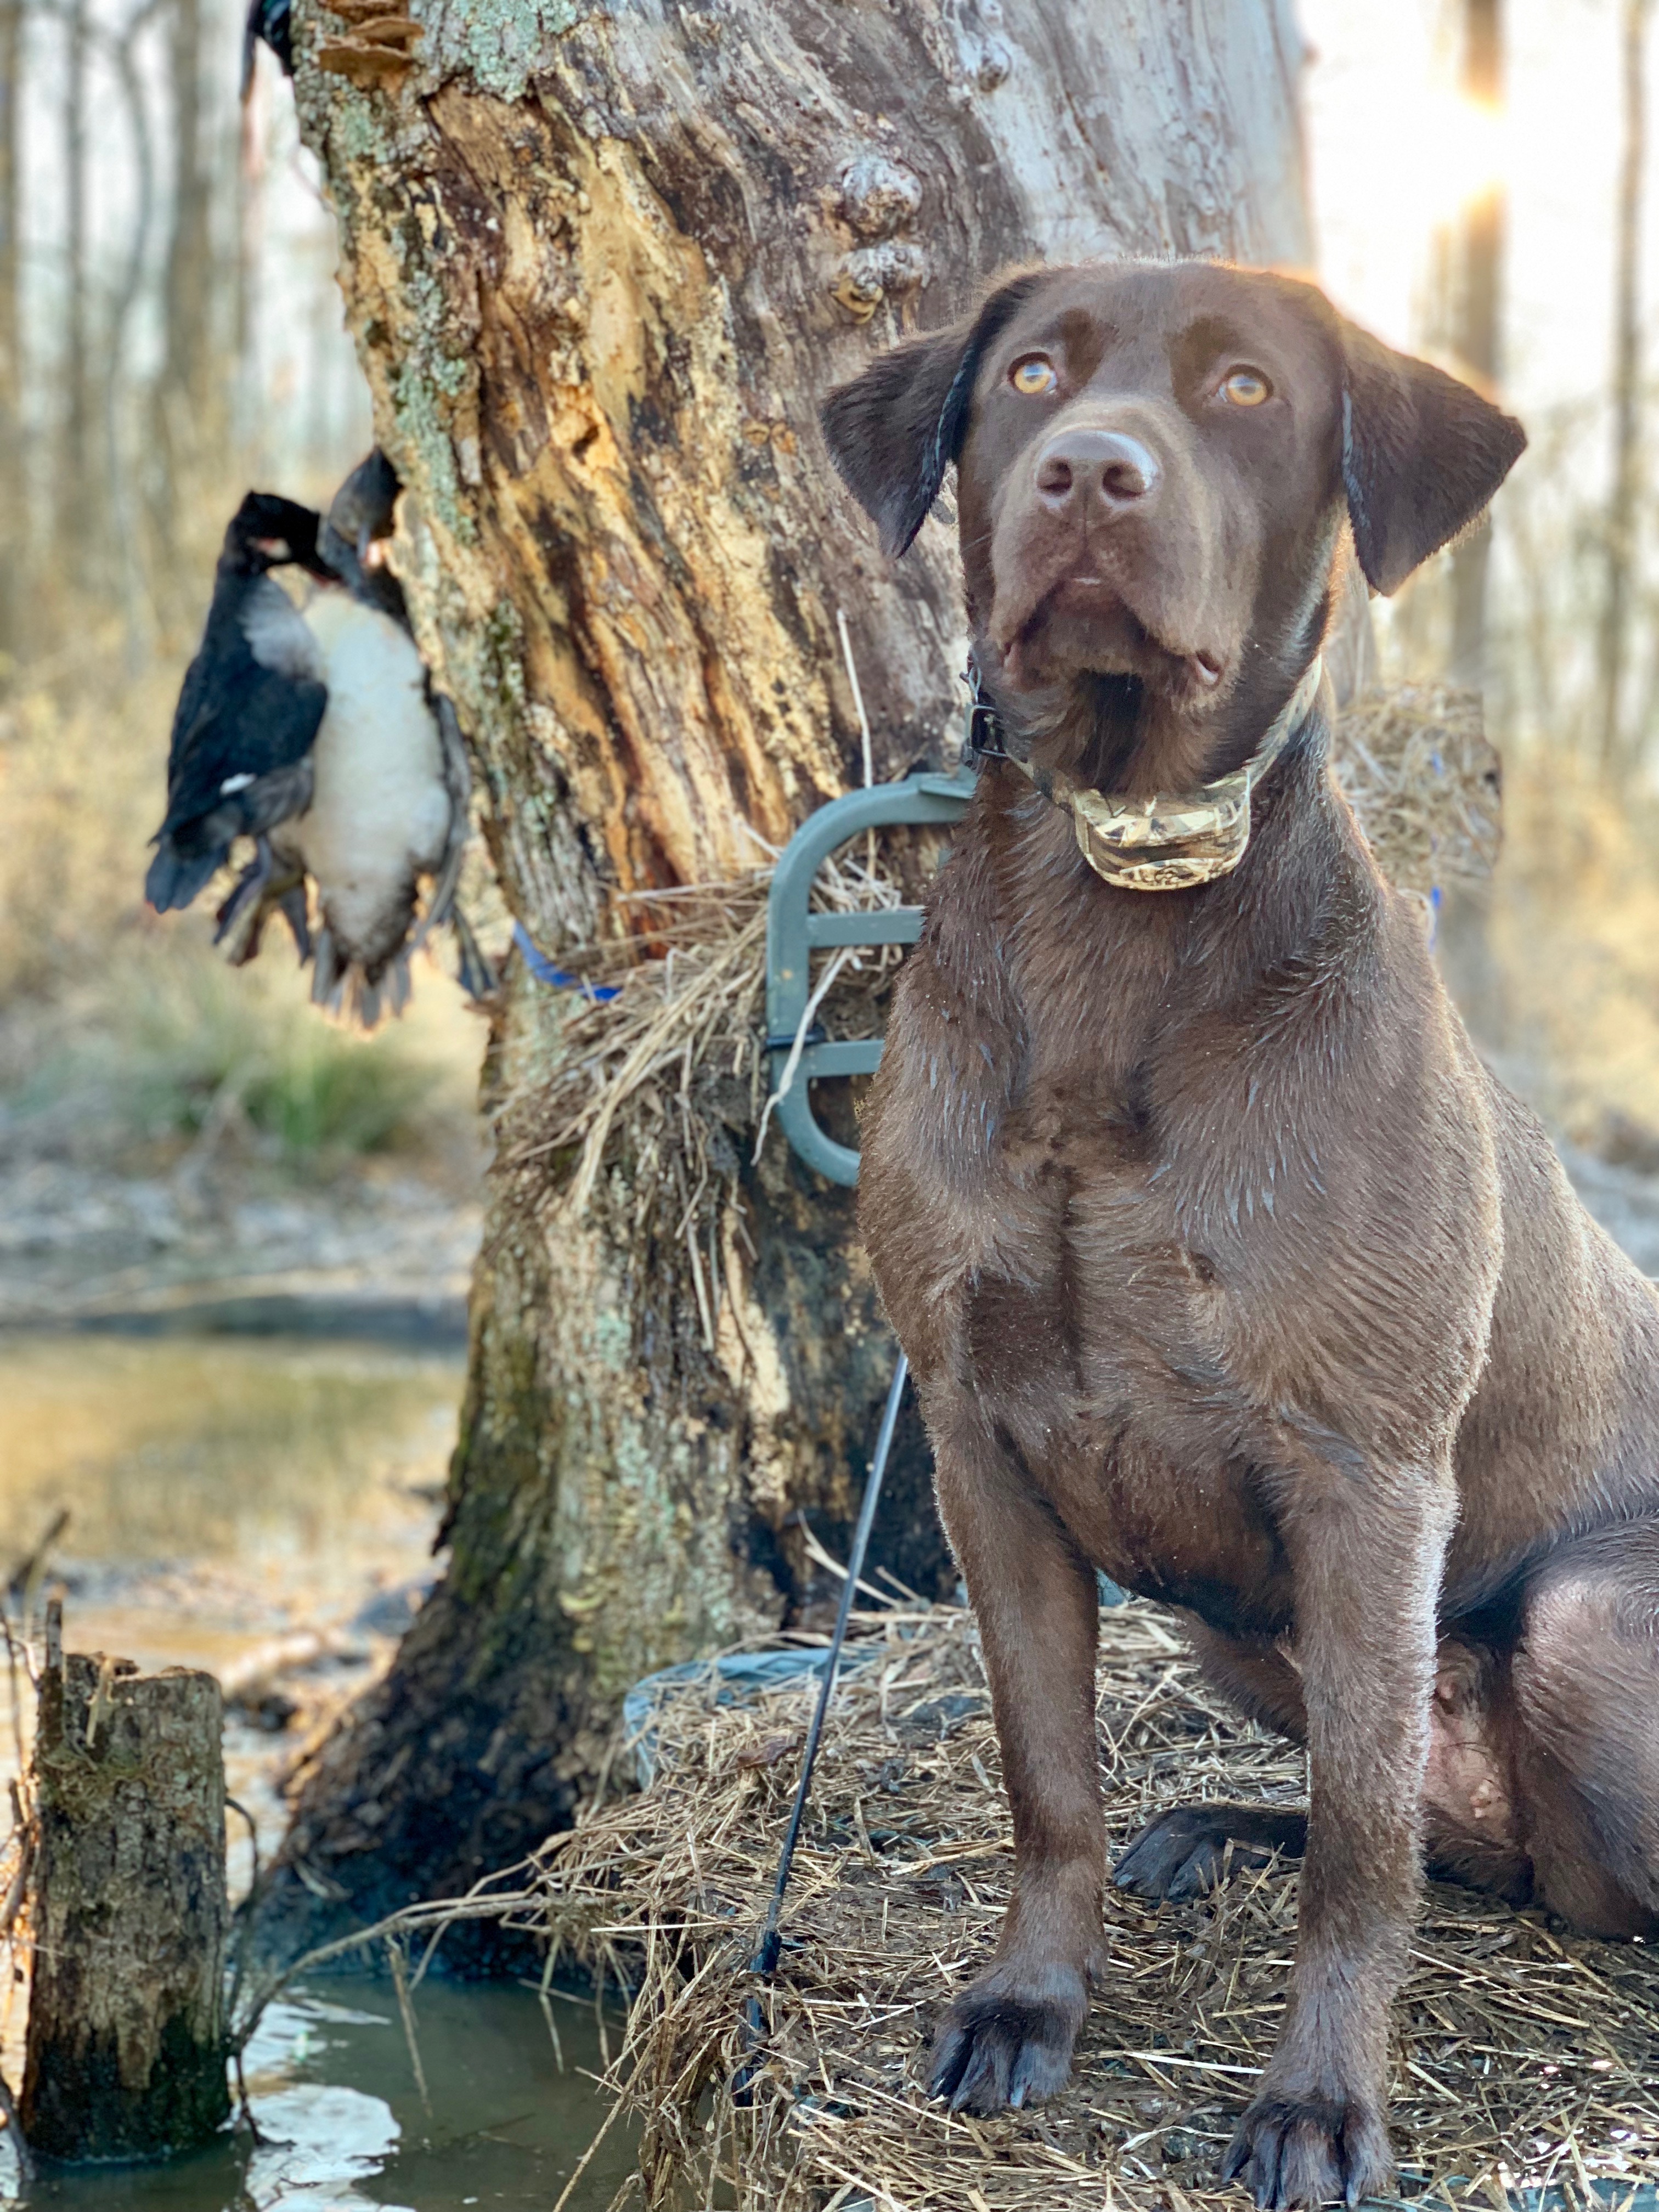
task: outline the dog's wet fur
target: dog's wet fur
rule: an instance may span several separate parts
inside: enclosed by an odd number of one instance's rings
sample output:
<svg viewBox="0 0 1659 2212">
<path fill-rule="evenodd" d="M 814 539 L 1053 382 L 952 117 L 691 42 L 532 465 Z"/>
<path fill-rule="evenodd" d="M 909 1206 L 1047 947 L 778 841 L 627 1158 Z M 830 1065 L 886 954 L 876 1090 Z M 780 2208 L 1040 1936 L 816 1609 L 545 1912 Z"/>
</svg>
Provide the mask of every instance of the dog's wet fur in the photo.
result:
<svg viewBox="0 0 1659 2212">
<path fill-rule="evenodd" d="M 1099 1949 L 1105 1863 L 1093 1710 L 1097 1570 L 1181 1613 L 1201 1662 L 1243 1711 L 1309 1747 L 1310 1812 L 1207 1805 L 1163 1816 L 1119 1860 L 1115 1880 L 1144 1897 L 1189 1895 L 1217 1880 L 1226 1845 L 1305 1851 L 1292 1996 L 1281 2039 L 1224 2163 L 1267 2207 L 1356 2198 L 1393 2184 L 1384 2103 L 1388 2030 L 1423 1867 L 1611 1937 L 1659 1932 L 1659 1299 L 1578 1204 L 1541 1129 L 1480 1065 L 1440 983 L 1419 919 L 1382 881 L 1330 775 L 1327 695 L 1256 793 L 1253 838 L 1235 872 L 1202 889 L 1149 895 L 1107 886 L 1079 855 L 1071 820 L 1009 765 L 988 764 L 900 984 L 863 1132 L 860 1219 L 887 1310 L 916 1371 L 945 1523 L 979 1620 L 1012 1811 L 1018 1875 L 993 1964 L 950 2008 L 931 2059 L 934 2092 L 979 2113 L 1052 2094 L 1066 2081 Z M 1211 263 L 1044 269 L 1002 283 L 966 322 L 895 349 L 829 398 L 823 421 L 836 465 L 896 553 L 915 534 L 953 461 L 974 653 L 1011 747 L 1113 793 L 1179 792 L 1244 762 L 1318 650 L 1351 559 L 1384 592 L 1479 516 L 1525 444 L 1519 426 L 1467 386 L 1360 332 L 1306 283 Z"/>
</svg>

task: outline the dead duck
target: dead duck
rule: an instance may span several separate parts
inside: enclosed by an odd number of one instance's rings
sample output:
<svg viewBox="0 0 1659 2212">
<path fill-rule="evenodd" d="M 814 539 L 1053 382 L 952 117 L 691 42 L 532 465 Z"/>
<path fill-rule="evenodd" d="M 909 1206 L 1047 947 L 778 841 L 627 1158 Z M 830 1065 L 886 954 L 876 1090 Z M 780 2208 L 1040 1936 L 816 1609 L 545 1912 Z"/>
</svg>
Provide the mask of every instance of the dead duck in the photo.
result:
<svg viewBox="0 0 1659 2212">
<path fill-rule="evenodd" d="M 220 912 L 220 936 L 228 933 L 244 908 L 256 901 L 285 913 L 304 957 L 308 945 L 303 889 L 293 880 L 276 880 L 270 831 L 311 804 L 313 745 L 326 708 L 327 691 L 319 644 L 292 599 L 269 573 L 277 566 L 297 564 L 319 577 L 327 574 L 317 550 L 320 519 L 314 511 L 271 494 L 249 493 L 226 529 L 203 641 L 186 673 L 173 720 L 169 748 L 167 804 L 146 879 L 146 897 L 157 913 L 186 908 L 227 860 L 238 836 L 254 839 L 255 858 Z"/>
<path fill-rule="evenodd" d="M 452 703 L 434 691 L 415 643 L 400 584 L 383 558 L 400 487 L 390 462 L 377 447 L 343 483 L 319 532 L 319 546 L 329 580 L 318 582 L 303 613 L 321 653 L 329 701 L 314 743 L 313 793 L 307 811 L 283 823 L 276 852 L 316 883 L 319 908 L 313 1000 L 372 1027 L 385 1006 L 398 1011 L 409 995 L 409 956 L 441 925 L 453 928 L 459 948 L 459 981 L 476 997 L 493 987 L 493 977 L 454 899 L 468 834 L 469 768 Z"/>
<path fill-rule="evenodd" d="M 377 447 L 343 483 L 325 517 L 269 495 L 249 495 L 229 528 L 204 646 L 187 676 L 175 721 L 167 813 L 146 889 L 158 910 L 188 905 L 228 855 L 235 836 L 252 835 L 255 850 L 217 916 L 233 965 L 254 958 L 273 911 L 288 918 L 303 962 L 313 959 L 313 1000 L 368 1028 L 408 1000 L 410 955 L 441 924 L 453 928 L 459 948 L 459 980 L 474 997 L 492 989 L 495 979 L 454 900 L 468 835 L 470 781 L 464 744 L 451 702 L 434 692 L 415 643 L 400 583 L 383 558 L 400 487 L 389 461 Z M 311 596 L 298 605 L 267 573 L 285 559 L 306 569 Z M 313 944 L 309 892 L 314 883 L 319 921 Z"/>
</svg>

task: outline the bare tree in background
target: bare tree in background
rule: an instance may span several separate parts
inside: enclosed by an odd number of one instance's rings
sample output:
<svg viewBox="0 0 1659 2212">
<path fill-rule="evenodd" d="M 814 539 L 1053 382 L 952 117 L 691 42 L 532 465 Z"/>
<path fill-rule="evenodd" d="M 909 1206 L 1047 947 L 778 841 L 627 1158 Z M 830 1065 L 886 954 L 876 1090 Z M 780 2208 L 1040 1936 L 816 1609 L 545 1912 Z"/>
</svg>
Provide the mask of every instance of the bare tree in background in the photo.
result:
<svg viewBox="0 0 1659 2212">
<path fill-rule="evenodd" d="M 228 427 L 228 389 L 234 374 L 234 355 L 216 359 L 214 340 L 219 286 L 234 293 L 234 273 L 216 254 L 214 216 L 218 145 L 212 126 L 211 83 L 203 0 L 170 0 L 167 14 L 167 87 L 173 173 L 169 230 L 163 288 L 163 358 L 154 395 L 159 468 L 154 480 L 151 509 L 155 536 L 165 552 L 176 555 L 181 546 L 179 520 L 192 510 L 204 478 L 214 475 Z"/>
<path fill-rule="evenodd" d="M 239 179 L 234 55 L 240 9 L 229 0 L 0 0 L 0 652 L 24 664 L 92 633 L 115 642 L 105 617 L 119 614 L 130 672 L 157 649 L 181 646 L 199 619 L 225 515 L 259 468 L 254 454 L 270 441 L 267 473 L 337 477 L 362 450 L 360 387 L 351 369 L 349 398 L 340 376 L 339 301 L 324 272 L 264 266 L 257 223 L 258 177 Z M 297 379 L 307 421 L 295 436 L 289 392 L 259 392 L 252 291 L 268 282 L 323 333 L 309 350 L 332 373 Z M 33 424 L 43 431 L 38 454 L 28 445 Z"/>
<path fill-rule="evenodd" d="M 1501 374 L 1501 284 L 1506 213 L 1504 187 L 1496 179 L 1485 185 L 1462 214 L 1451 329 L 1452 349 L 1479 382 L 1491 387 Z M 1452 639 L 1449 673 L 1453 682 L 1479 689 L 1486 674 L 1486 597 L 1492 537 L 1490 520 L 1485 520 L 1451 556 Z M 1501 0 L 1463 0 L 1461 89 L 1470 104 L 1490 112 L 1500 108 L 1504 94 L 1504 43 Z"/>
<path fill-rule="evenodd" d="M 1449 353 L 1478 385 L 1495 385 L 1502 368 L 1502 281 L 1506 224 L 1506 193 L 1496 176 L 1485 179 L 1453 219 L 1436 227 L 1431 234 L 1420 311 L 1422 341 L 1431 350 Z M 1395 652 L 1411 673 L 1480 690 L 1486 677 L 1487 573 L 1492 544 L 1490 522 L 1485 518 L 1467 539 L 1413 579 L 1396 603 L 1391 629 Z M 1471 116 L 1496 116 L 1504 99 L 1504 0 L 1443 0 L 1438 33 L 1455 57 L 1455 82 Z"/>
<path fill-rule="evenodd" d="M 64 173 L 64 291 L 61 386 L 52 507 L 54 542 L 61 575 L 82 586 L 96 560 L 97 539 L 93 439 L 94 416 L 88 256 L 88 84 L 91 34 L 87 0 L 67 0 L 62 12 L 64 43 L 59 152 Z"/>
<path fill-rule="evenodd" d="M 21 574 L 27 548 L 22 456 L 23 366 L 21 358 L 20 220 L 21 210 L 21 147 L 24 19 L 23 0 L 0 0 L 0 679 L 21 641 Z"/>
<path fill-rule="evenodd" d="M 1483 182 L 1441 241 L 1440 326 L 1432 335 L 1449 347 L 1464 372 L 1486 386 L 1495 386 L 1502 369 L 1502 280 L 1506 215 L 1504 185 L 1496 176 Z M 1445 980 L 1474 1035 L 1487 1046 L 1501 1043 L 1504 1024 L 1503 979 L 1490 942 L 1490 887 L 1454 883 L 1443 885 L 1436 945 Z M 1443 631 L 1445 673 L 1454 684 L 1482 691 L 1487 678 L 1487 606 L 1492 524 L 1486 517 L 1447 557 L 1444 592 L 1448 631 Z M 1503 0 L 1455 0 L 1459 88 L 1465 103 L 1477 113 L 1494 117 L 1503 104 L 1504 69 Z"/>
<path fill-rule="evenodd" d="M 1640 286 L 1640 214 L 1646 149 L 1644 51 L 1650 0 L 1622 0 L 1621 52 L 1623 137 L 1617 209 L 1613 396 L 1613 477 L 1607 510 L 1606 540 L 1607 583 L 1600 637 L 1600 755 L 1604 771 L 1620 777 L 1633 765 L 1626 726 L 1624 695 L 1631 649 L 1642 470 Z"/>
</svg>

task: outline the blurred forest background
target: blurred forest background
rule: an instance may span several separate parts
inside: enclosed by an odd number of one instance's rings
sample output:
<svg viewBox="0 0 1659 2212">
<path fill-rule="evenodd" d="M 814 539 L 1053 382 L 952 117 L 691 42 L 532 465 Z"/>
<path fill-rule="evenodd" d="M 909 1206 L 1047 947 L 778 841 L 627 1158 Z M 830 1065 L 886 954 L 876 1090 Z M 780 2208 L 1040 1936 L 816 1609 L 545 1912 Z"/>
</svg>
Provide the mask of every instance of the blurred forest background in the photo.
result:
<svg viewBox="0 0 1659 2212">
<path fill-rule="evenodd" d="M 233 1274 L 369 1260 L 386 1273 L 418 1242 L 452 1297 L 464 1288 L 469 1215 L 480 1164 L 472 1097 L 483 1028 L 435 969 L 425 969 L 410 1015 L 364 1043 L 314 1012 L 289 945 L 234 973 L 211 946 L 213 900 L 162 922 L 142 903 L 144 847 L 163 809 L 167 734 L 183 668 L 198 638 L 223 526 L 246 487 L 259 483 L 320 506 L 372 441 L 368 394 L 342 324 L 331 216 L 299 142 L 290 90 L 264 50 L 243 105 L 241 10 L 216 0 L 0 0 L 0 1212 L 7 1245 L 32 1261 L 0 1301 L 0 1317 L 130 1298 L 139 1279 Z M 423 1240 L 436 1221 L 448 1234 L 439 1255 Z"/>
<path fill-rule="evenodd" d="M 322 1221 L 276 1201 L 325 1194 L 330 1236 L 354 1219 L 446 1224 L 450 1281 L 459 1280 L 478 1160 L 471 1101 L 483 1029 L 434 969 L 422 972 L 410 1016 L 363 1044 L 314 1015 L 284 944 L 236 974 L 213 952 L 207 912 L 157 921 L 141 904 L 145 842 L 161 813 L 170 711 L 204 614 L 222 526 L 249 483 L 320 502 L 371 440 L 366 392 L 340 321 L 331 218 L 297 137 L 289 89 L 264 51 L 242 105 L 240 9 L 224 0 L 0 0 L 0 1213 L 9 1245 L 62 1246 L 63 1268 L 33 1269 L 21 1297 L 112 1296 L 173 1253 L 213 1245 L 222 1269 L 317 1261 Z M 1501 384 L 1533 435 L 1490 533 L 1437 562 L 1376 621 L 1381 675 L 1480 682 L 1507 771 L 1507 849 L 1490 895 L 1443 917 L 1455 981 L 1482 1042 L 1583 1158 L 1580 1167 L 1659 1171 L 1659 488 L 1650 453 L 1659 244 L 1647 118 L 1649 0 L 1303 0 L 1308 151 L 1322 276 L 1340 305 L 1389 337 Z"/>
</svg>

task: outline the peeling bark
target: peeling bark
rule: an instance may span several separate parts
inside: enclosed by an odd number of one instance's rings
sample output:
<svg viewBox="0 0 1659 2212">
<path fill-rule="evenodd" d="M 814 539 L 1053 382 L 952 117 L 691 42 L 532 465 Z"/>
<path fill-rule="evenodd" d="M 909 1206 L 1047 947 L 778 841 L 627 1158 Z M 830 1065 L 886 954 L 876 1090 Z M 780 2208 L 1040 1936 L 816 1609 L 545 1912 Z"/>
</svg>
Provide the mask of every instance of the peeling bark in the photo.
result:
<svg viewBox="0 0 1659 2212">
<path fill-rule="evenodd" d="M 735 0 L 590 10 L 553 0 L 428 0 L 413 54 L 354 59 L 333 15 L 301 0 L 297 94 L 340 214 L 348 313 L 375 394 L 377 431 L 412 490 L 398 552 L 425 653 L 457 702 L 473 750 L 490 849 L 512 911 L 550 955 L 628 932 L 625 893 L 734 877 L 861 775 L 859 723 L 836 635 L 846 614 L 882 778 L 939 757 L 955 734 L 963 630 L 953 546 L 937 520 L 902 568 L 884 562 L 834 478 L 816 426 L 821 393 L 908 328 L 944 321 L 999 267 L 1031 258 L 1193 252 L 1302 264 L 1308 255 L 1295 94 L 1300 48 L 1284 0 L 1129 0 L 1081 9 L 1044 0 Z M 560 1059 L 565 1000 L 514 966 L 497 1008 L 485 1088 L 499 1151 L 473 1302 L 471 1371 L 445 1528 L 452 1564 L 390 1675 L 325 1750 L 305 1786 L 267 1929 L 286 1944 L 334 1916 L 461 1887 L 568 1820 L 602 1768 L 622 1690 L 649 1669 L 776 1626 L 811 1595 L 797 1514 L 808 1511 L 830 1542 L 851 1513 L 892 1352 L 853 1231 L 851 1201 L 773 1149 L 752 1169 L 745 1108 L 734 1103 L 709 1239 L 720 1309 L 713 1328 L 683 1236 L 657 1232 L 642 1253 L 625 1231 L 641 1177 L 661 1169 L 621 1138 L 607 1158 L 602 1200 L 580 1222 L 561 1203 L 568 1161 L 525 1161 L 511 1142 Z M 901 1450 L 874 1556 L 928 1595 L 955 1581 L 932 1514 L 925 1449 L 914 1428 Z"/>
</svg>

